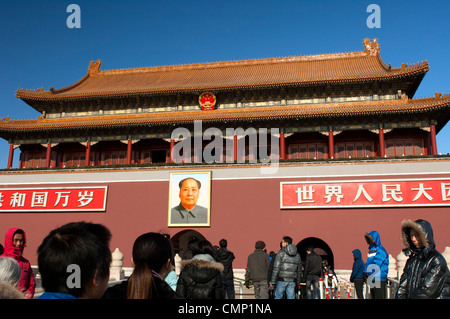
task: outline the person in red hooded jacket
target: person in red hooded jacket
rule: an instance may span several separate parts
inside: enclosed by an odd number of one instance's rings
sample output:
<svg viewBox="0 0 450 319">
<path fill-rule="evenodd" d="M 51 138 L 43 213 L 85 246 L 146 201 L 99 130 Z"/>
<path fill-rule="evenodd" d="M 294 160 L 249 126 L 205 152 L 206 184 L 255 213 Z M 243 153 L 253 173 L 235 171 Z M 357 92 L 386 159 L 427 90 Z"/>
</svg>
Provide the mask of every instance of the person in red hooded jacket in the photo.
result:
<svg viewBox="0 0 450 319">
<path fill-rule="evenodd" d="M 17 228 L 11 228 L 6 231 L 5 237 L 5 242 L 4 253 L 0 256 L 13 258 L 17 260 L 22 270 L 22 274 L 18 284 L 17 289 L 23 293 L 27 298 L 32 299 L 34 295 L 36 286 L 33 271 L 30 263 L 27 259 L 23 257 L 23 251 L 26 245 L 26 236 L 25 232 L 21 229 Z"/>
</svg>

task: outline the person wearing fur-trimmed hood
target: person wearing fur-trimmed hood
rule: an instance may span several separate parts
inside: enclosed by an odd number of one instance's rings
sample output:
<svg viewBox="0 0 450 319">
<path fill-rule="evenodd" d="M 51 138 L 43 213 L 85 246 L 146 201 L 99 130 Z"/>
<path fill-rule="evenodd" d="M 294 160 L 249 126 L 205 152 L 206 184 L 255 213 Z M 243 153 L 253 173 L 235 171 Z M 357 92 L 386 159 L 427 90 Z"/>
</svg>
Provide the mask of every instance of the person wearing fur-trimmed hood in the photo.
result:
<svg viewBox="0 0 450 319">
<path fill-rule="evenodd" d="M 409 257 L 406 263 L 401 276 L 398 289 L 395 298 L 398 299 L 450 299 L 450 273 L 445 258 L 437 251 L 433 235 L 431 224 L 427 221 L 419 219 L 415 221 L 409 220 L 404 220 L 401 225 L 403 242 L 407 247 L 402 251 Z"/>
<path fill-rule="evenodd" d="M 187 299 L 224 299 L 224 290 L 221 275 L 224 269 L 223 264 L 214 260 L 214 252 L 212 244 L 206 240 L 200 240 L 193 245 L 192 250 L 194 257 L 189 260 L 181 260 L 181 266 L 182 268 L 178 279 L 176 291 L 179 295 Z"/>
</svg>

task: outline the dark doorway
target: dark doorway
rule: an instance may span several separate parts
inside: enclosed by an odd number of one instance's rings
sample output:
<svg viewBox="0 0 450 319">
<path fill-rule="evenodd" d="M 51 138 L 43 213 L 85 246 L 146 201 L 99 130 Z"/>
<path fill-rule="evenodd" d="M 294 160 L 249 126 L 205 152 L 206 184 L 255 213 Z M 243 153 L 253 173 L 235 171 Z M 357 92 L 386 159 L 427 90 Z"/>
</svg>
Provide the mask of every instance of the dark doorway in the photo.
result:
<svg viewBox="0 0 450 319">
<path fill-rule="evenodd" d="M 151 152 L 152 163 L 165 163 L 166 161 L 166 150 L 155 150 Z"/>
<path fill-rule="evenodd" d="M 334 270 L 334 257 L 331 249 L 326 242 L 318 238 L 313 237 L 309 237 L 304 239 L 297 244 L 297 250 L 301 257 L 302 262 L 304 262 L 306 257 L 306 251 L 307 247 L 314 247 L 315 252 L 322 257 L 322 260 L 327 260 L 330 267 Z"/>
<path fill-rule="evenodd" d="M 200 240 L 206 239 L 202 234 L 194 230 L 187 229 L 179 232 L 172 237 L 171 236 L 171 240 L 175 253 L 179 253 L 180 257 L 187 248 L 188 242 L 191 237 L 191 236 L 195 236 Z"/>
</svg>

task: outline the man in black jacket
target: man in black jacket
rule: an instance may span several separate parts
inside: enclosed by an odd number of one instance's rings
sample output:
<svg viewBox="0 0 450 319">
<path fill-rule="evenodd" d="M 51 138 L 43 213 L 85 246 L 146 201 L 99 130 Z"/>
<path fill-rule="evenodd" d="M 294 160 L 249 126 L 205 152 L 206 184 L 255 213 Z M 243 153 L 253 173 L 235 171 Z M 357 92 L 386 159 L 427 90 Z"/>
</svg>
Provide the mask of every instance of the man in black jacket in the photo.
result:
<svg viewBox="0 0 450 319">
<path fill-rule="evenodd" d="M 216 254 L 216 261 L 221 263 L 225 266 L 222 275 L 222 282 L 224 289 L 226 295 L 228 299 L 235 299 L 235 294 L 233 276 L 233 272 L 232 263 L 235 258 L 233 253 L 227 249 L 227 239 L 221 239 L 219 243 L 220 247 Z"/>
<path fill-rule="evenodd" d="M 445 259 L 436 249 L 432 228 L 430 222 L 423 220 L 404 220 L 402 223 L 402 235 L 403 241 L 407 248 L 403 250 L 406 255 L 409 256 L 400 279 L 399 287 L 395 297 L 397 299 L 450 299 L 450 273 Z"/>
<path fill-rule="evenodd" d="M 305 267 L 304 271 L 306 282 L 306 290 L 308 299 L 320 299 L 319 279 L 322 275 L 322 258 L 314 252 L 314 248 L 309 246 L 306 250 L 307 254 L 305 261 Z M 313 290 L 310 289 L 312 285 Z"/>
<path fill-rule="evenodd" d="M 268 290 L 268 271 L 270 263 L 270 259 L 268 255 L 264 250 L 266 244 L 262 241 L 257 241 L 255 245 L 255 251 L 248 256 L 245 278 L 246 285 L 248 285 L 252 280 L 254 288 L 255 299 L 269 299 Z"/>
<path fill-rule="evenodd" d="M 282 241 L 282 248 L 278 253 L 275 259 L 272 277 L 270 281 L 270 285 L 275 285 L 275 299 L 282 299 L 285 291 L 286 293 L 286 299 L 295 299 L 295 286 L 300 283 L 302 275 L 301 264 L 301 260 L 300 256 L 297 252 L 296 246 L 292 244 L 292 238 L 285 236 Z"/>
</svg>

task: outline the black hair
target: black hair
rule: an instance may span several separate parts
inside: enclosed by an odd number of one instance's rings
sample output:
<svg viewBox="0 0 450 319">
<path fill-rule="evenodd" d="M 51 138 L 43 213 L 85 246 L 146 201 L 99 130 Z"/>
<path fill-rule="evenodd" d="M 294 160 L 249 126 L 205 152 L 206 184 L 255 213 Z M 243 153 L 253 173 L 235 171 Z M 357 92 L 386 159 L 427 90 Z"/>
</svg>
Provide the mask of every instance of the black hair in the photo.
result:
<svg viewBox="0 0 450 319">
<path fill-rule="evenodd" d="M 191 249 L 194 256 L 198 254 L 208 254 L 212 256 L 214 259 L 214 250 L 213 246 L 208 240 L 204 239 L 205 240 L 200 240 L 194 243 Z"/>
<path fill-rule="evenodd" d="M 179 188 L 181 189 L 184 182 L 185 181 L 189 179 L 191 179 L 197 182 L 198 187 L 200 190 L 201 186 L 201 182 L 191 177 L 187 177 L 189 178 L 186 178 L 180 181 L 179 184 Z"/>
<path fill-rule="evenodd" d="M 78 298 L 84 294 L 87 285 L 94 278 L 96 271 L 99 278 L 104 278 L 109 277 L 109 269 L 112 258 L 109 247 L 109 243 L 111 238 L 111 232 L 104 225 L 85 222 L 73 222 L 62 226 L 50 232 L 44 239 L 37 251 L 38 255 L 38 265 L 42 280 L 42 286 L 46 292 L 58 292 L 70 294 Z M 77 265 L 80 272 L 80 285 L 68 286 L 68 277 L 72 275 L 69 265 Z"/>
<path fill-rule="evenodd" d="M 227 246 L 227 240 L 225 239 L 221 239 L 219 242 L 219 246 L 222 248 L 226 248 Z"/>
<path fill-rule="evenodd" d="M 291 237 L 288 236 L 284 236 L 283 239 L 283 241 L 289 244 L 292 244 L 293 241 Z"/>
<path fill-rule="evenodd" d="M 21 229 L 17 229 L 13 234 L 13 239 L 15 235 L 18 234 L 24 235 L 24 231 Z"/>
<path fill-rule="evenodd" d="M 158 273 L 167 262 L 173 258 L 173 250 L 170 240 L 165 236 L 158 233 L 150 232 L 139 236 L 134 243 L 132 252 L 133 260 L 135 266 L 132 274 L 129 280 L 127 288 L 127 299 L 151 299 L 157 292 L 152 272 L 151 271 Z"/>
</svg>

